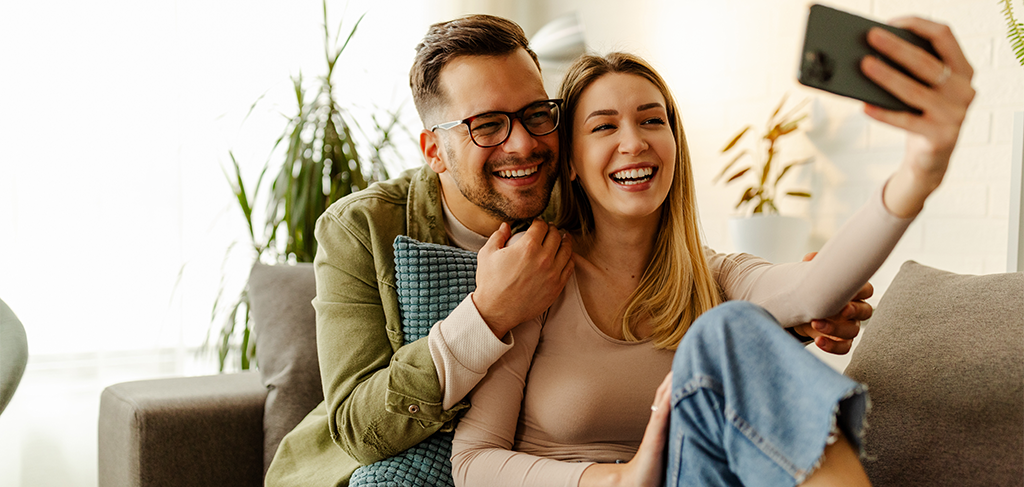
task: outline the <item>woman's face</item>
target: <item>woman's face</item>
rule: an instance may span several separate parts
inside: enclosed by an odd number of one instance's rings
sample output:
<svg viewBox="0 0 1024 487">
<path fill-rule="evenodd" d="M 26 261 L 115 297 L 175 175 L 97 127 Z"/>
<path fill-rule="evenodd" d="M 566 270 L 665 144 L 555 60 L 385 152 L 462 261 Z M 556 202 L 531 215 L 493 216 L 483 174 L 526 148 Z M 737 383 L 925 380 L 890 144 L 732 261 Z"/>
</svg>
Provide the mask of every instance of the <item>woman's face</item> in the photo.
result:
<svg viewBox="0 0 1024 487">
<path fill-rule="evenodd" d="M 658 218 L 660 207 L 668 195 L 674 175 L 676 151 L 675 138 L 670 127 L 665 98 L 654 84 L 640 76 L 621 73 L 610 73 L 599 78 L 584 90 L 580 97 L 573 121 L 573 156 L 570 178 L 578 178 L 588 194 L 596 221 L 609 218 L 633 221 L 642 217 Z"/>
</svg>

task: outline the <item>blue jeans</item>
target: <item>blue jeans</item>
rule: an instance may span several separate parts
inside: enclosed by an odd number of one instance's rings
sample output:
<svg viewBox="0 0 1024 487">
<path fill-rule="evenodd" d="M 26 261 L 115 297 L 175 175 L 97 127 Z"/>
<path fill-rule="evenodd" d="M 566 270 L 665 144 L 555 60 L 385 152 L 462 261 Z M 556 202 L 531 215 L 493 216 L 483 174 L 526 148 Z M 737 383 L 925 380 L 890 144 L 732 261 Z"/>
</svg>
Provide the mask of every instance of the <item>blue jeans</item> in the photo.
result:
<svg viewBox="0 0 1024 487">
<path fill-rule="evenodd" d="M 866 387 L 842 375 L 815 357 L 789 335 L 767 311 L 748 302 L 728 302 L 702 315 L 686 334 L 675 354 L 671 395 L 672 410 L 666 462 L 666 486 L 793 486 L 803 481 L 818 464 L 835 423 L 856 450 L 861 450 L 864 423 L 868 402 Z"/>
</svg>

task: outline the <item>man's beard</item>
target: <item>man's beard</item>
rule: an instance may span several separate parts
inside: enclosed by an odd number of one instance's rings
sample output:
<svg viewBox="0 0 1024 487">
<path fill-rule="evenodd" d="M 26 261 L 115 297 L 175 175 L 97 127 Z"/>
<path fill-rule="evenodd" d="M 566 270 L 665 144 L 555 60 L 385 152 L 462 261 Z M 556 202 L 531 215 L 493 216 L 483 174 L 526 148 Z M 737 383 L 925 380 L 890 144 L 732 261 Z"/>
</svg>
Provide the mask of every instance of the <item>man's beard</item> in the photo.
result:
<svg viewBox="0 0 1024 487">
<path fill-rule="evenodd" d="M 491 179 L 495 172 L 505 167 L 522 166 L 525 160 L 510 157 L 499 161 L 488 161 L 480 174 L 467 174 L 460 172 L 463 167 L 452 150 L 445 148 L 448 159 L 447 170 L 459 190 L 466 199 L 496 218 L 512 222 L 532 219 L 540 215 L 547 206 L 557 177 L 556 172 L 551 170 L 555 157 L 550 149 L 532 153 L 527 161 L 540 164 L 538 170 L 545 179 L 529 187 L 517 192 L 521 197 L 511 198 L 496 190 Z"/>
</svg>

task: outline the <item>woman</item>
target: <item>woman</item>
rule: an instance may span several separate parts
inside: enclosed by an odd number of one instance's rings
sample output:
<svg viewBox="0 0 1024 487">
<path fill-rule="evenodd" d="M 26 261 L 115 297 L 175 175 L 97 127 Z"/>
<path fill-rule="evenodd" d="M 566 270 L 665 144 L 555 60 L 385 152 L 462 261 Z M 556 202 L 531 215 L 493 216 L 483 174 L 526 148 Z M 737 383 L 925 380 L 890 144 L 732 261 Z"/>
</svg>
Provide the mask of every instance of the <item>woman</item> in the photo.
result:
<svg viewBox="0 0 1024 487">
<path fill-rule="evenodd" d="M 879 266 L 943 176 L 973 93 L 970 67 L 947 28 L 918 18 L 899 23 L 932 41 L 942 62 L 877 29 L 869 34 L 869 43 L 931 85 L 922 84 L 869 57 L 861 68 L 872 79 L 924 113 L 918 116 L 866 106 L 867 115 L 910 132 L 905 160 L 880 191 L 811 262 L 774 266 L 751 257 L 718 255 L 701 246 L 688 151 L 676 104 L 662 78 L 642 60 L 626 54 L 582 58 L 570 69 L 560 91 L 565 104 L 561 136 L 561 227 L 574 234 L 575 274 L 545 316 L 517 328 L 515 345 L 488 373 L 471 397 L 473 405 L 458 427 L 453 445 L 453 469 L 457 485 L 660 485 L 665 477 L 670 485 L 867 485 L 867 479 L 857 459 L 866 405 L 865 389 L 813 358 L 778 326 L 792 326 L 839 310 Z M 760 304 L 731 303 L 715 308 L 721 301 L 741 299 Z"/>
</svg>

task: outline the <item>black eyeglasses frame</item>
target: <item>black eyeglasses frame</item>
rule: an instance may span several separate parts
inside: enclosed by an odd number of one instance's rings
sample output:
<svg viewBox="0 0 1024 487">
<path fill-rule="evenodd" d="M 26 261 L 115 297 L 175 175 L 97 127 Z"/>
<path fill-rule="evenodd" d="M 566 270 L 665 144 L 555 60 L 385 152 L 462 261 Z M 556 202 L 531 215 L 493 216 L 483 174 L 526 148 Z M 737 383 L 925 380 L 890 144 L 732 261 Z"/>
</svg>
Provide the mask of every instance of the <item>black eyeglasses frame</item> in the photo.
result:
<svg viewBox="0 0 1024 487">
<path fill-rule="evenodd" d="M 486 112 L 469 117 L 465 119 L 442 123 L 433 126 L 429 129 L 432 132 L 439 128 L 447 130 L 463 124 L 466 125 L 471 139 L 474 144 L 481 148 L 488 148 L 500 146 L 507 141 L 511 134 L 512 130 L 512 125 L 515 120 L 519 120 L 521 124 L 527 132 L 534 136 L 543 136 L 554 132 L 558 127 L 561 122 L 562 99 L 548 99 L 533 102 L 516 112 L 492 111 Z M 474 120 L 481 117 L 498 114 L 507 116 L 509 120 L 509 124 L 505 135 L 500 142 L 488 145 L 479 144 L 473 135 L 471 123 Z M 555 105 L 556 117 L 554 125 L 551 130 L 541 133 L 534 133 L 527 124 L 523 123 L 523 117 L 528 110 L 542 103 L 552 103 Z"/>
</svg>

